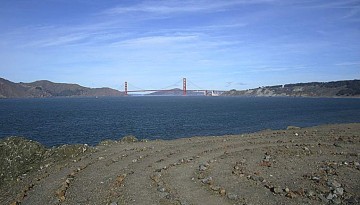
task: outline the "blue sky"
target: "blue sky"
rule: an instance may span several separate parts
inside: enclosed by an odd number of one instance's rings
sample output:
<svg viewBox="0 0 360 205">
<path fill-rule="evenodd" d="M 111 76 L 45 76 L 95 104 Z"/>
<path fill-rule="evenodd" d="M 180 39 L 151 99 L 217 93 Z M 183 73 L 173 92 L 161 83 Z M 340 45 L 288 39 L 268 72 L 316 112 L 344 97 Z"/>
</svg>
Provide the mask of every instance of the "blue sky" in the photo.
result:
<svg viewBox="0 0 360 205">
<path fill-rule="evenodd" d="M 188 88 L 219 89 L 245 89 L 268 85 L 302 82 L 360 79 L 360 0 L 354 0 L 166 0 L 142 1 L 136 0 L 100 1 L 78 0 L 0 0 L 0 76 L 16 82 L 28 82 L 43 79 L 59 82 L 77 83 L 88 87 L 110 87 L 122 90 L 124 81 L 128 81 L 131 87 L 150 88 L 181 87 L 182 76 L 188 78 Z"/>
</svg>

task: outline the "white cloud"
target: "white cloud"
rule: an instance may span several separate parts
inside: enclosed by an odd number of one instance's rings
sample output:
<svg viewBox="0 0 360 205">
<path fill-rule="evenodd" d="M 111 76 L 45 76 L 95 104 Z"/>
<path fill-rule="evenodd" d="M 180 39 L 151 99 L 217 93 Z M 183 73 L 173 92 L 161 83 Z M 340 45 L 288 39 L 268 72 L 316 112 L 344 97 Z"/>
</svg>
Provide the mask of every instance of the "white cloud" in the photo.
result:
<svg viewBox="0 0 360 205">
<path fill-rule="evenodd" d="M 234 6 L 247 4 L 251 4 L 266 3 L 272 2 L 275 0 L 236 0 L 218 1 L 196 0 L 170 0 L 166 1 L 147 1 L 140 4 L 129 6 L 119 6 L 105 10 L 103 13 L 108 14 L 122 14 L 132 12 L 140 12 L 153 13 L 164 14 L 186 12 L 198 12 L 202 11 L 206 12 L 213 11 L 220 11 L 225 10 L 234 9 Z"/>
<path fill-rule="evenodd" d="M 335 64 L 337 66 L 360 66 L 360 62 L 359 61 L 357 62 L 343 62 Z"/>
<path fill-rule="evenodd" d="M 31 43 L 24 45 L 27 46 L 31 46 L 44 47 L 55 46 L 68 45 L 73 43 L 78 42 L 85 39 L 89 37 L 90 36 L 88 34 L 80 33 L 77 34 L 71 34 L 60 36 L 54 36 L 50 38 L 45 39 L 31 42 Z"/>
<path fill-rule="evenodd" d="M 152 36 L 136 38 L 122 41 L 111 44 L 114 46 L 142 46 L 153 45 L 166 44 L 186 42 L 187 42 L 199 39 L 197 35 L 176 35 L 172 36 Z"/>
</svg>

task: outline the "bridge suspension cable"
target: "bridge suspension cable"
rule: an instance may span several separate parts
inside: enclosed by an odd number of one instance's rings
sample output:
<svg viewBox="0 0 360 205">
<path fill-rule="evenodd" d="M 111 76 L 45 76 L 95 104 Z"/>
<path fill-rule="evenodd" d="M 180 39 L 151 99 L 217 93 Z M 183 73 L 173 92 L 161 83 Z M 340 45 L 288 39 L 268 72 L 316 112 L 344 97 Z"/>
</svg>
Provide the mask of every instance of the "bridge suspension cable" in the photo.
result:
<svg viewBox="0 0 360 205">
<path fill-rule="evenodd" d="M 133 89 L 133 88 L 137 90 L 147 90 L 142 88 L 141 88 L 134 85 L 130 83 L 128 83 L 128 86 L 131 86 L 132 91 Z"/>
<path fill-rule="evenodd" d="M 179 86 L 180 84 L 183 80 L 182 78 L 181 80 L 180 80 L 173 84 L 163 88 L 160 90 L 166 90 L 170 88 L 173 88 L 175 86 Z"/>
<path fill-rule="evenodd" d="M 193 81 L 187 80 L 187 82 L 188 82 L 195 87 L 200 90 L 206 90 L 201 87 L 192 82 Z"/>
</svg>

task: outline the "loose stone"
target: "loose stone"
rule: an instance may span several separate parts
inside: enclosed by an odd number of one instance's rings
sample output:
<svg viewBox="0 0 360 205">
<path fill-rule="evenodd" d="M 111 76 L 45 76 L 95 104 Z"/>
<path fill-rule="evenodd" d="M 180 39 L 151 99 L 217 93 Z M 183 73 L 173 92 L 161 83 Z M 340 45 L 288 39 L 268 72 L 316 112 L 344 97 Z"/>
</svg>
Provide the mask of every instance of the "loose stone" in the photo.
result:
<svg viewBox="0 0 360 205">
<path fill-rule="evenodd" d="M 334 191 L 334 194 L 341 196 L 343 195 L 344 191 L 344 189 L 339 187 L 340 188 L 336 188 Z"/>
<path fill-rule="evenodd" d="M 337 187 L 341 187 L 341 184 L 334 180 L 329 180 L 327 183 L 328 185 L 334 189 L 339 188 Z"/>
<path fill-rule="evenodd" d="M 203 164 L 202 163 L 199 167 L 199 171 L 203 171 L 207 170 L 207 166 Z"/>
<path fill-rule="evenodd" d="M 160 192 L 165 192 L 167 190 L 163 187 L 158 187 L 157 191 L 158 190 Z"/>
<path fill-rule="evenodd" d="M 329 193 L 327 197 L 326 198 L 326 199 L 331 200 L 334 198 L 334 195 L 330 193 Z"/>
<path fill-rule="evenodd" d="M 331 201 L 335 204 L 341 204 L 342 202 L 340 198 L 336 198 Z"/>
<path fill-rule="evenodd" d="M 160 181 L 161 174 L 159 173 L 155 174 L 150 177 L 155 183 L 161 182 Z"/>
<path fill-rule="evenodd" d="M 219 186 L 215 186 L 211 185 L 210 188 L 211 190 L 215 191 L 219 191 L 220 189 L 220 187 Z"/>
<path fill-rule="evenodd" d="M 227 195 L 228 199 L 233 200 L 237 200 L 238 199 L 238 195 L 231 193 L 230 193 Z"/>
<path fill-rule="evenodd" d="M 219 193 L 221 196 L 225 196 L 226 194 L 226 190 L 224 188 L 220 188 Z"/>
<path fill-rule="evenodd" d="M 279 187 L 275 187 L 270 190 L 276 194 L 279 194 L 283 192 L 283 190 Z"/>
<path fill-rule="evenodd" d="M 287 197 L 291 198 L 295 198 L 296 196 L 296 194 L 295 193 L 290 191 L 290 192 L 287 193 L 286 196 Z"/>
<path fill-rule="evenodd" d="M 208 177 L 201 180 L 201 182 L 205 184 L 212 184 L 213 182 L 213 181 L 212 177 Z"/>
</svg>

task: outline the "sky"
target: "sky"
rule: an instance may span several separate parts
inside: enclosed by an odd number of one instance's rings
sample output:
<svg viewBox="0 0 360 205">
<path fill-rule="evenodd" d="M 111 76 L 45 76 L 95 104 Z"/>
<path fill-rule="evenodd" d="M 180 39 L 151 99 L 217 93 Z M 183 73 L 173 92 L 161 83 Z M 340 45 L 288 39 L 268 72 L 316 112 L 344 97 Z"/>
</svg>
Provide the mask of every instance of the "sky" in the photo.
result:
<svg viewBox="0 0 360 205">
<path fill-rule="evenodd" d="M 360 79 L 360 0 L 143 0 L 105 0 L 101 1 L 79 0 L 0 0 L 0 77 L 16 82 L 29 82 L 46 79 L 55 82 L 75 83 L 89 87 L 108 87 L 123 90 L 125 80 L 129 83 L 129 90 L 140 89 L 161 89 L 175 87 L 182 88 L 182 77 L 187 77 L 188 89 L 240 90 L 270 85 L 279 85 L 289 83 Z"/>
</svg>

